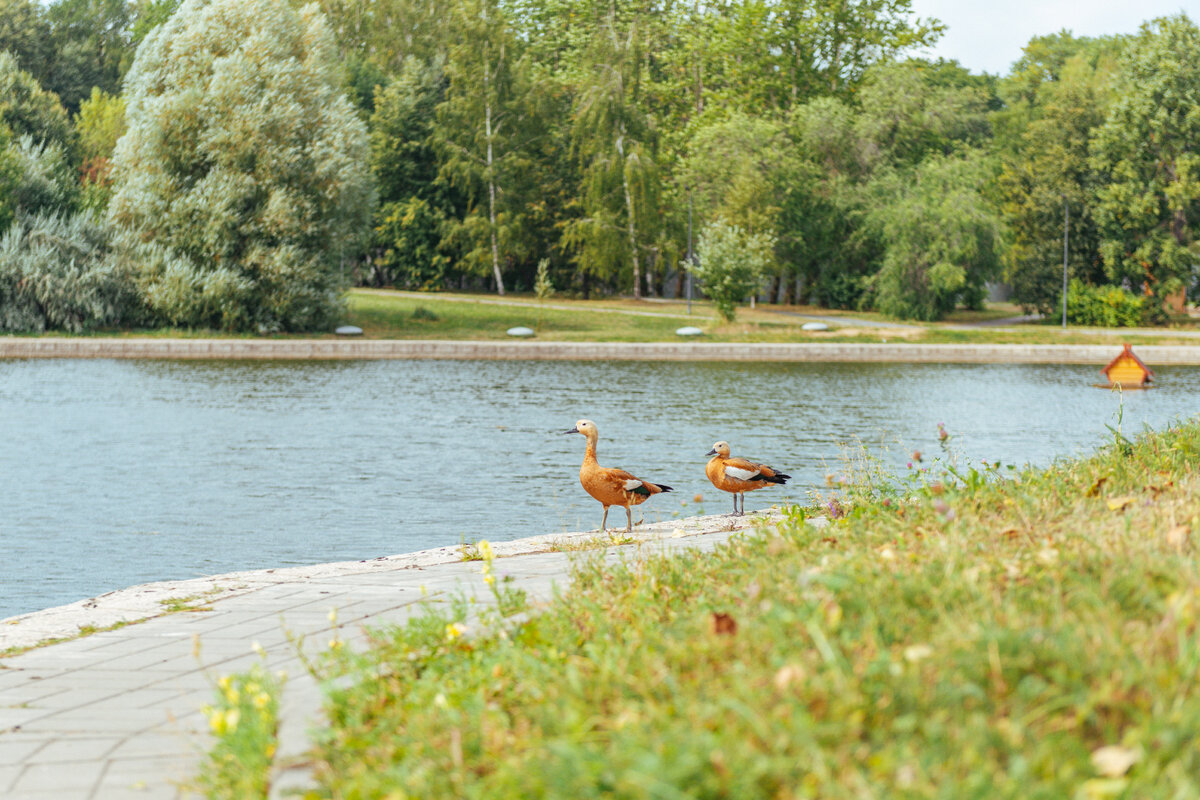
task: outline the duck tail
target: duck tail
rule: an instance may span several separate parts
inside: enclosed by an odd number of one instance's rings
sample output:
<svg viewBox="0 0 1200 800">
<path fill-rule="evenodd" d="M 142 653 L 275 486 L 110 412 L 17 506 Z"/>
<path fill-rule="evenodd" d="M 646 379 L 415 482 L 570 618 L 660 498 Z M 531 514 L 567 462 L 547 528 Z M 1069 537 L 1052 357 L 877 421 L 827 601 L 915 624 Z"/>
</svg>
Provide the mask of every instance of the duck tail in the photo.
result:
<svg viewBox="0 0 1200 800">
<path fill-rule="evenodd" d="M 769 477 L 764 476 L 758 479 L 771 483 L 778 484 L 786 484 L 787 480 L 793 477 L 784 473 L 776 472 L 775 474 Z"/>
</svg>

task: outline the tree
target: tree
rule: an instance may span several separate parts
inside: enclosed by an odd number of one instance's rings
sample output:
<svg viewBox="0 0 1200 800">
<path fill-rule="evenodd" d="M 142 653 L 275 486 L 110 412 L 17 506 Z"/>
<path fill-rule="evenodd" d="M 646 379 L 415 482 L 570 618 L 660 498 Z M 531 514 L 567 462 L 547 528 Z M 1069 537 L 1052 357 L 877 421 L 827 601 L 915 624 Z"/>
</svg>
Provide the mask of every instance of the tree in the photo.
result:
<svg viewBox="0 0 1200 800">
<path fill-rule="evenodd" d="M 31 73 L 40 82 L 48 75 L 52 53 L 50 39 L 50 28 L 43 11 L 35 0 L 0 0 L 0 52 L 7 51 L 13 55 L 19 68 Z"/>
<path fill-rule="evenodd" d="M 1014 299 L 1027 309 L 1049 314 L 1061 303 L 1064 220 L 1064 206 L 1070 210 L 1069 271 L 1089 283 L 1105 283 L 1093 200 L 1101 179 L 1090 163 L 1092 131 L 1104 122 L 1109 98 L 1108 88 L 1112 66 L 1112 59 L 1094 58 L 1086 49 L 1089 40 L 1072 40 L 1079 51 L 1055 69 L 1055 79 L 1040 84 L 1027 112 L 1031 117 L 1011 152 L 1003 152 L 1003 165 L 998 182 L 1000 207 L 1013 238 L 1005 254 L 1005 280 L 1012 286 Z"/>
<path fill-rule="evenodd" d="M 939 319 L 961 302 L 976 308 L 983 302 L 984 283 L 998 273 L 1003 230 L 998 216 L 977 189 L 989 180 L 994 165 L 976 154 L 965 157 L 930 157 L 913 171 L 890 170 L 875 180 L 870 191 L 875 195 L 865 222 L 885 244 L 880 270 L 875 278 L 876 304 L 880 311 L 897 317 L 930 320 Z"/>
<path fill-rule="evenodd" d="M 344 259 L 353 258 L 366 235 L 372 198 L 365 127 L 341 91 L 333 41 L 320 14 L 311 6 L 297 13 L 283 0 L 186 0 L 175 15 L 149 33 L 140 47 L 126 84 L 128 130 L 118 143 L 113 164 L 115 191 L 109 207 L 109 219 L 139 239 L 166 249 L 167 256 L 149 263 L 142 278 L 153 309 L 174 324 L 263 331 L 319 329 L 332 323 L 338 311 Z"/>
<path fill-rule="evenodd" d="M 55 92 L 69 112 L 75 112 L 81 102 L 90 96 L 93 86 L 113 95 L 119 91 L 121 78 L 129 63 L 131 53 L 129 40 L 130 6 L 127 0 L 57 0 L 47 9 L 47 18 L 51 28 L 51 44 L 54 54 L 50 71 L 45 81 L 47 88 Z"/>
<path fill-rule="evenodd" d="M 70 153 L 74 150 L 74 134 L 67 113 L 55 95 L 44 90 L 29 73 L 19 68 L 15 59 L 10 53 L 0 52 L 0 123 L 8 127 L 17 136 L 28 135 L 39 142 L 47 141 L 57 143 Z"/>
<path fill-rule="evenodd" d="M 467 212 L 456 235 L 465 245 L 467 263 L 485 269 L 489 266 L 499 295 L 505 294 L 500 252 L 504 236 L 502 216 L 506 203 L 516 199 L 504 197 L 506 178 L 520 152 L 523 135 L 521 127 L 522 68 L 518 61 L 517 42 L 496 0 L 464 0 L 455 9 L 452 23 L 456 31 L 456 43 L 451 49 L 446 69 L 449 80 L 445 100 L 438 108 L 439 139 L 444 152 L 443 176 L 467 196 Z"/>
<path fill-rule="evenodd" d="M 80 179 L 84 206 L 102 212 L 106 207 L 111 194 L 111 158 L 117 142 L 125 131 L 125 102 L 123 98 L 110 95 L 94 87 L 91 96 L 80 105 L 80 110 L 75 119 L 75 126 L 78 137 L 81 160 Z"/>
<path fill-rule="evenodd" d="M 1113 282 L 1129 281 L 1136 290 L 1144 286 L 1159 298 L 1195 285 L 1200 249 L 1193 227 L 1200 221 L 1200 114 L 1200 29 L 1184 14 L 1145 23 L 1126 51 L 1115 81 L 1114 98 L 1106 123 L 1095 132 L 1093 164 L 1106 182 L 1097 193 L 1096 217 L 1102 239 L 1100 247 L 1108 274 Z"/>
<path fill-rule="evenodd" d="M 622 29 L 615 16 L 610 14 L 596 38 L 574 112 L 572 135 L 573 147 L 582 171 L 584 216 L 569 226 L 566 239 L 577 248 L 581 271 L 602 277 L 617 275 L 623 262 L 629 264 L 635 298 L 642 297 L 642 249 L 656 236 L 655 223 L 661 216 L 659 208 L 661 186 L 651 119 L 641 107 L 641 38 L 636 23 Z"/>
<path fill-rule="evenodd" d="M 750 294 L 759 290 L 771 263 L 774 244 L 772 237 L 766 233 L 751 234 L 722 220 L 717 220 L 707 226 L 701 233 L 697 250 L 699 264 L 692 266 L 692 271 L 699 281 L 704 292 L 713 302 L 720 315 L 729 323 L 735 319 L 737 303 L 742 302 Z"/>
</svg>

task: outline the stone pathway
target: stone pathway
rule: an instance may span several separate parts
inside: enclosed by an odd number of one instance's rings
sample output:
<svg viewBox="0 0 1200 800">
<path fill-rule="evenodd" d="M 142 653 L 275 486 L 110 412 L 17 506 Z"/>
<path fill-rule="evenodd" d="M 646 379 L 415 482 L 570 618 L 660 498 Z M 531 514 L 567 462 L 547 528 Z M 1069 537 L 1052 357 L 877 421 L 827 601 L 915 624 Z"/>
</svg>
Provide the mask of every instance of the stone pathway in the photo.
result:
<svg viewBox="0 0 1200 800">
<path fill-rule="evenodd" d="M 281 704 L 280 743 L 272 798 L 308 781 L 304 760 L 309 730 L 318 720 L 321 693 L 303 666 L 297 643 L 309 656 L 325 648 L 334 634 L 329 615 L 336 608 L 340 635 L 351 647 L 363 641 L 363 626 L 402 622 L 421 611 L 423 602 L 444 603 L 460 595 L 490 601 L 477 562 L 464 562 L 459 548 L 442 548 L 415 554 L 357 562 L 239 573 L 198 580 L 145 585 L 65 607 L 0 621 L 0 650 L 78 633 L 79 625 L 134 624 L 0 658 L 0 796 L 8 800 L 78 800 L 171 799 L 198 796 L 187 787 L 211 741 L 201 706 L 213 702 L 216 678 L 264 660 L 267 668 L 289 672 Z M 560 548 L 594 543 L 595 532 L 539 537 L 495 544 L 497 578 L 510 578 L 536 602 L 549 600 L 568 579 L 574 551 Z M 609 547 L 604 557 L 613 561 L 642 553 L 713 548 L 757 520 L 714 515 L 638 527 L 633 544 Z M 163 614 L 161 600 L 193 596 L 197 610 Z M 252 649 L 256 643 L 266 652 L 262 660 Z"/>
</svg>

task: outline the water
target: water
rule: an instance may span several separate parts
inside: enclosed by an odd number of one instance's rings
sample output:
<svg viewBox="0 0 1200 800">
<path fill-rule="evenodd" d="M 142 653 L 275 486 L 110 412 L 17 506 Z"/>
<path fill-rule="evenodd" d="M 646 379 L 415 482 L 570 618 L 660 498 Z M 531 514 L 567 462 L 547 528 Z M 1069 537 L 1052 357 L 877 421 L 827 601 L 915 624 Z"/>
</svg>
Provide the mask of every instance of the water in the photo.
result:
<svg viewBox="0 0 1200 800">
<path fill-rule="evenodd" d="M 887 459 L 901 469 L 911 449 L 937 452 L 936 423 L 944 422 L 963 458 L 1042 463 L 1095 448 L 1115 421 L 1118 396 L 1091 386 L 1100 377 L 1093 367 L 1011 365 L 587 363 L 543 362 L 227 362 L 8 360 L 0 369 L 0 618 L 76 600 L 137 583 L 257 568 L 368 558 L 486 538 L 495 540 L 597 527 L 602 509 L 577 485 L 584 438 L 557 434 L 584 416 L 599 424 L 599 461 L 677 488 L 639 507 L 648 521 L 731 510 L 731 499 L 706 482 L 704 454 L 718 438 L 730 441 L 735 453 L 762 459 L 795 476 L 791 485 L 747 494 L 747 510 L 805 497 L 839 464 L 840 443 L 857 441 L 890 448 Z M 1160 389 L 1125 394 L 1125 431 L 1194 415 L 1200 369 L 1159 369 Z"/>
</svg>

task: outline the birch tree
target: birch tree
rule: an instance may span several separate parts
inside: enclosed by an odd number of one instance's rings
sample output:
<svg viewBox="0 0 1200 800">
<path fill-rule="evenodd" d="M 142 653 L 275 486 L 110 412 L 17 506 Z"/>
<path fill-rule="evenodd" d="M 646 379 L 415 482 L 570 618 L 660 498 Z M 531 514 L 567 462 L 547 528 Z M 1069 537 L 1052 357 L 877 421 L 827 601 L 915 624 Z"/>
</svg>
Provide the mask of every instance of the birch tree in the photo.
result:
<svg viewBox="0 0 1200 800">
<path fill-rule="evenodd" d="M 641 109 L 641 60 L 639 34 L 636 23 L 623 27 L 611 13 L 596 39 L 585 70 L 573 116 L 572 138 L 582 174 L 584 216 L 569 227 L 567 237 L 577 248 L 581 271 L 603 277 L 616 275 L 626 263 L 632 276 L 634 298 L 642 298 L 642 246 L 654 238 L 661 188 L 655 150 L 656 138 L 650 117 Z"/>
<path fill-rule="evenodd" d="M 468 200 L 465 218 L 452 235 L 464 241 L 468 265 L 491 270 L 498 294 L 506 294 L 500 254 L 504 243 L 505 185 L 508 171 L 519 155 L 522 137 L 521 122 L 522 77 L 515 38 L 496 0 L 465 0 L 455 8 L 453 22 L 455 44 L 450 50 L 446 71 L 449 81 L 445 100 L 438 108 L 439 142 L 445 156 L 443 175 L 451 184 L 465 188 Z"/>
</svg>

